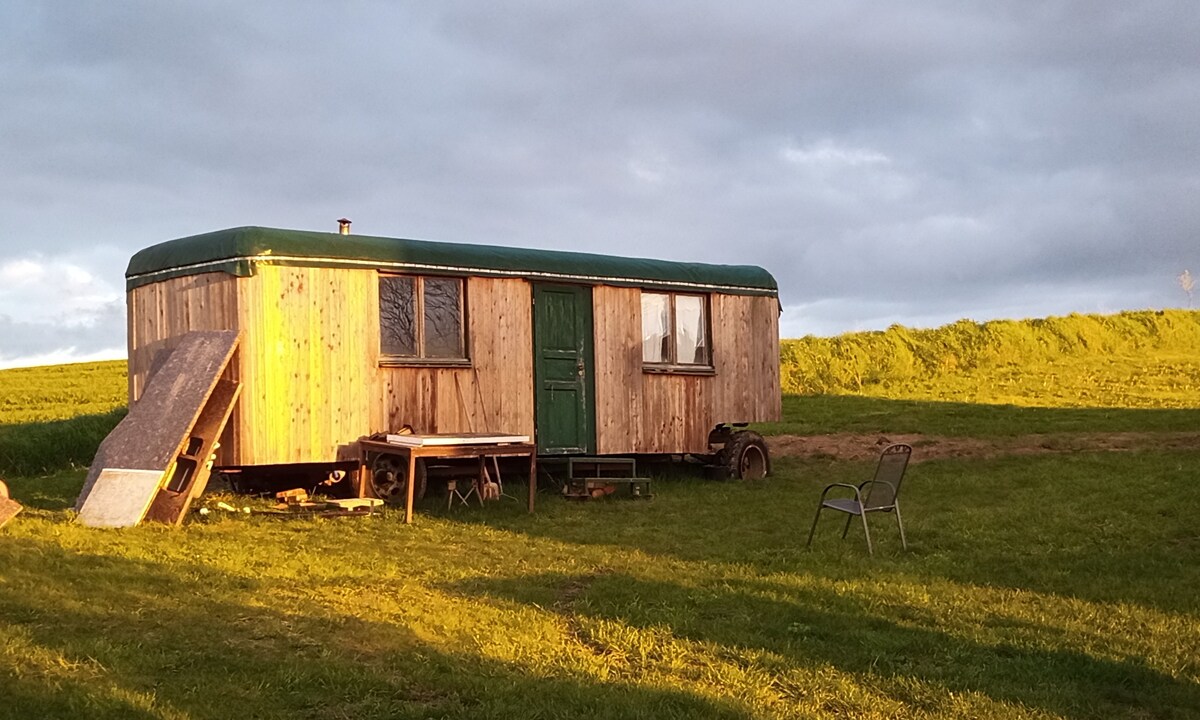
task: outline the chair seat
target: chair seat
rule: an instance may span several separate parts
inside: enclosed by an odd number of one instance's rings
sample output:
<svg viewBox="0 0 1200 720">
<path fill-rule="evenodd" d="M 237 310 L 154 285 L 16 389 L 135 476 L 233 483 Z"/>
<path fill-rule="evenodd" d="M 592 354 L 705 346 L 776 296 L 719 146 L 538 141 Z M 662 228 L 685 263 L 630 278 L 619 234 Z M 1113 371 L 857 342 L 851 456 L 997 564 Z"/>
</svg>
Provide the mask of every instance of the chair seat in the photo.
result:
<svg viewBox="0 0 1200 720">
<path fill-rule="evenodd" d="M 856 486 L 843 482 L 835 482 L 826 486 L 821 494 L 818 507 L 809 533 L 807 545 L 811 546 L 822 510 L 826 508 L 848 514 L 842 532 L 843 540 L 849 530 L 853 516 L 860 517 L 869 554 L 874 552 L 866 515 L 872 513 L 883 512 L 895 515 L 902 546 L 907 550 L 907 545 L 898 500 L 901 485 L 912 451 L 911 445 L 896 443 L 883 449 L 873 478 Z M 842 494 L 849 491 L 854 493 L 854 497 L 835 497 L 827 500 L 829 492 L 839 488 Z"/>
<path fill-rule="evenodd" d="M 862 514 L 861 504 L 857 501 L 852 499 L 838 498 L 825 500 L 821 506 L 856 515 Z"/>
</svg>

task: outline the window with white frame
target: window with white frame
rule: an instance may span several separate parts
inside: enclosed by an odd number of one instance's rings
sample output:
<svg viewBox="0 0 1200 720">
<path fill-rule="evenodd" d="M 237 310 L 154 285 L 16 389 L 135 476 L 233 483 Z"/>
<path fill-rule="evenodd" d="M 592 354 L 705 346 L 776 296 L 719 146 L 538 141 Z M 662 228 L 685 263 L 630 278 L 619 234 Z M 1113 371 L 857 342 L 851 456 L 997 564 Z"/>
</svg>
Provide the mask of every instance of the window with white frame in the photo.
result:
<svg viewBox="0 0 1200 720">
<path fill-rule="evenodd" d="M 707 296 L 671 293 L 642 292 L 641 300 L 643 365 L 651 369 L 705 369 L 713 367 L 709 329 Z"/>
<path fill-rule="evenodd" d="M 463 278 L 427 276 L 380 274 L 379 279 L 380 341 L 381 362 L 400 363 L 460 364 L 468 362 L 465 334 L 464 282 Z"/>
</svg>

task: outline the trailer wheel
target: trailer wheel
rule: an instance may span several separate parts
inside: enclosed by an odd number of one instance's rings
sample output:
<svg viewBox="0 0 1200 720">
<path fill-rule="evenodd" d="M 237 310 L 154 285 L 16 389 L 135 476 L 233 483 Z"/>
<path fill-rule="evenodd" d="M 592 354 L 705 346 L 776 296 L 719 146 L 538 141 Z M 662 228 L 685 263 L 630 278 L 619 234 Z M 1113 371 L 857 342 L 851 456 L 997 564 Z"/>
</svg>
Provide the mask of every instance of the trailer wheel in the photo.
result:
<svg viewBox="0 0 1200 720">
<path fill-rule="evenodd" d="M 722 452 L 722 462 L 730 478 L 742 480 L 762 479 L 770 473 L 770 460 L 767 446 L 761 435 L 756 432 L 747 430 L 734 433 Z"/>
<path fill-rule="evenodd" d="M 371 482 L 374 495 L 390 505 L 405 505 L 408 485 L 408 464 L 406 460 L 396 455 L 382 454 L 375 457 L 372 463 Z M 415 501 L 424 497 L 427 482 L 425 465 L 422 459 L 418 458 L 415 464 L 413 496 Z"/>
</svg>

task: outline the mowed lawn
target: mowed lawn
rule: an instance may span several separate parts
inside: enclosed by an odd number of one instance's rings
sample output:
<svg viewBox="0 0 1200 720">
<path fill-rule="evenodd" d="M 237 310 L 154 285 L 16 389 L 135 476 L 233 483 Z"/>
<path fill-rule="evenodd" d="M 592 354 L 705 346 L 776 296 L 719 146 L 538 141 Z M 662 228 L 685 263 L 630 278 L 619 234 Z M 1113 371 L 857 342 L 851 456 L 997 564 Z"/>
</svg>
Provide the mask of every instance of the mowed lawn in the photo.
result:
<svg viewBox="0 0 1200 720">
<path fill-rule="evenodd" d="M 811 551 L 804 546 L 819 491 L 827 483 L 866 480 L 873 464 L 782 457 L 770 479 L 753 483 L 714 482 L 682 473 L 656 482 L 652 501 L 567 502 L 546 492 L 534 516 L 513 500 L 447 512 L 428 499 L 411 527 L 392 512 L 366 519 L 288 521 L 225 514 L 172 530 L 151 526 L 109 532 L 78 527 L 68 510 L 82 482 L 82 470 L 8 480 L 26 510 L 0 531 L 0 717 L 295 718 L 449 717 L 542 718 L 573 717 L 1200 718 L 1200 448 L 1191 450 L 1061 454 L 926 461 L 911 466 L 902 497 L 910 550 L 902 551 L 892 516 L 871 516 L 877 554 L 869 558 L 858 526 L 842 541 L 840 520 L 826 515 Z M 821 398 L 789 400 L 785 431 L 881 430 L 973 433 L 1070 430 L 1196 430 L 1200 410 L 1059 410 Z M 803 428 L 805 412 L 827 420 Z"/>
</svg>

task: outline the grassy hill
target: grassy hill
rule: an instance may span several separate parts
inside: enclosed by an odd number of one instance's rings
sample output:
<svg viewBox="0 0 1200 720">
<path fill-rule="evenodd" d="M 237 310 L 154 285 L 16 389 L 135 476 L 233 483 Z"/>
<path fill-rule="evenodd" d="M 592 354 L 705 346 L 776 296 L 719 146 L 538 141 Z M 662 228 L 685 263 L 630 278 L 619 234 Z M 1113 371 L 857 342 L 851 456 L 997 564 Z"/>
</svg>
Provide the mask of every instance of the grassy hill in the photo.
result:
<svg viewBox="0 0 1200 720">
<path fill-rule="evenodd" d="M 829 338 L 808 337 L 781 343 L 781 381 L 783 393 L 803 395 L 848 394 L 916 400 L 937 400 L 1050 407 L 1112 407 L 1117 408 L 1200 407 L 1200 311 L 1168 310 L 1129 312 L 1112 315 L 1077 315 L 1030 320 L 977 323 L 965 320 L 935 329 L 915 330 L 896 325 L 886 331 L 851 333 Z"/>
</svg>

